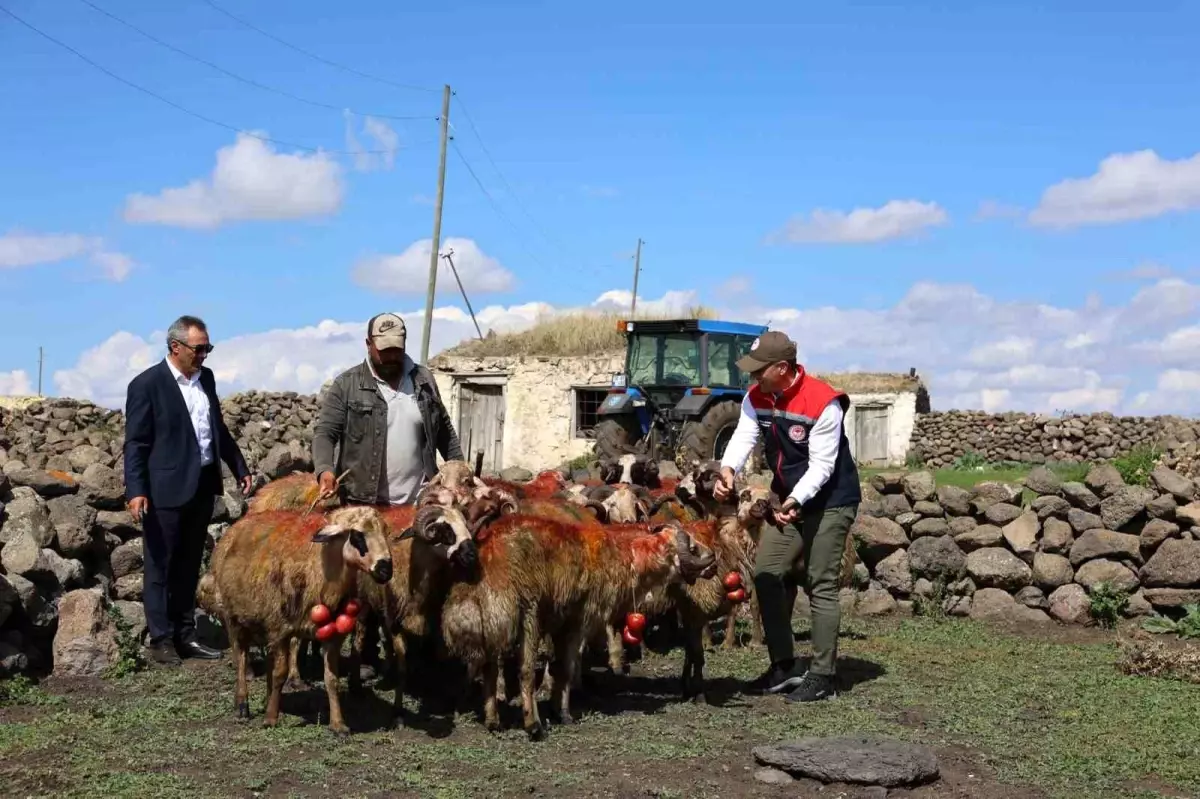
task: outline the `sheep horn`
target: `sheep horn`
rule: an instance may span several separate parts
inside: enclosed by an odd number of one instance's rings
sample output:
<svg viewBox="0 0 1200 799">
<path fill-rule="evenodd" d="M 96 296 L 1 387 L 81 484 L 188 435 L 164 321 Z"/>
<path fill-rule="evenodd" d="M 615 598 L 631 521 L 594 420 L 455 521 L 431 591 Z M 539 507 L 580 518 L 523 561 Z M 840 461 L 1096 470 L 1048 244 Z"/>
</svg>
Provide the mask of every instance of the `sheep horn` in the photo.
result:
<svg viewBox="0 0 1200 799">
<path fill-rule="evenodd" d="M 588 500 L 583 506 L 594 510 L 599 521 L 606 524 L 608 520 L 608 511 L 606 507 L 598 501 L 592 500 Z"/>
<path fill-rule="evenodd" d="M 649 507 L 649 515 L 652 516 L 657 513 L 665 504 L 673 502 L 683 504 L 683 501 L 678 497 L 672 494 L 666 494 L 654 500 Z"/>
<path fill-rule="evenodd" d="M 638 500 L 635 507 L 639 519 L 648 521 L 653 514 L 650 508 L 644 500 Z"/>
<path fill-rule="evenodd" d="M 433 537 L 428 530 L 429 525 L 439 522 L 443 515 L 443 511 L 440 506 L 432 505 L 428 505 L 420 508 L 416 513 L 413 524 L 413 528 L 418 536 L 427 541 L 432 541 Z"/>
<path fill-rule="evenodd" d="M 613 485 L 605 484 L 591 487 L 585 490 L 585 497 L 590 500 L 599 501 L 605 500 L 612 496 L 616 489 Z"/>
</svg>

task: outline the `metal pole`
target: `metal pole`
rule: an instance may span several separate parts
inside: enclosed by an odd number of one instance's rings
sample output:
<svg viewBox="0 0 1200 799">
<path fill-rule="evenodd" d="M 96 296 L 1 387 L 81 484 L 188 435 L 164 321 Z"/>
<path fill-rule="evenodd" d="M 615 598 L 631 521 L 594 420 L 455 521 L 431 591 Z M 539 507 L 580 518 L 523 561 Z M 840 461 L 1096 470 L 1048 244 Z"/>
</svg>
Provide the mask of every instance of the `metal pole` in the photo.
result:
<svg viewBox="0 0 1200 799">
<path fill-rule="evenodd" d="M 466 293 L 459 275 L 452 259 L 453 250 L 451 248 L 448 253 L 442 256 L 447 260 L 454 276 L 477 331 L 478 339 L 483 340 L 482 334 L 471 305 Z"/>
<path fill-rule="evenodd" d="M 637 297 L 639 272 L 640 272 L 640 252 L 643 241 L 639 237 L 635 254 L 635 264 L 633 286 L 633 294 L 631 306 L 631 316 L 635 314 Z"/>
<path fill-rule="evenodd" d="M 43 376 L 44 354 L 43 347 L 39 346 L 38 382 L 37 387 L 38 397 L 42 396 L 42 382 Z"/>
<path fill-rule="evenodd" d="M 448 121 L 451 92 L 450 86 L 446 83 L 443 90 L 442 112 L 440 119 L 440 144 L 438 182 L 435 201 L 434 221 L 427 295 L 423 327 L 423 337 L 420 363 L 424 364 L 428 362 L 431 332 L 432 314 L 435 298 L 437 269 L 439 252 L 444 190 L 448 133 L 449 128 Z"/>
</svg>

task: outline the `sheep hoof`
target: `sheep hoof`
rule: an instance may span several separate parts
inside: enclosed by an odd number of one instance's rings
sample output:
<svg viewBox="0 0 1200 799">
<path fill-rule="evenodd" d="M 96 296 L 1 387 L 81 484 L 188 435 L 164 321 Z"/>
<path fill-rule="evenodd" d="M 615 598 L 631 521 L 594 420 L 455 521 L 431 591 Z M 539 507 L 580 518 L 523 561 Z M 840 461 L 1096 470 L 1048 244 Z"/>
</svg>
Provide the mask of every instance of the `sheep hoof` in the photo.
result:
<svg viewBox="0 0 1200 799">
<path fill-rule="evenodd" d="M 545 740 L 547 732 L 544 724 L 540 723 L 536 723 L 526 729 L 527 734 L 530 741 L 541 741 Z"/>
<path fill-rule="evenodd" d="M 251 715 L 248 701 L 244 701 L 237 704 L 236 709 L 236 713 L 238 721 L 245 721 L 250 719 Z"/>
<path fill-rule="evenodd" d="M 338 738 L 345 738 L 349 736 L 350 730 L 345 724 L 337 725 L 336 726 L 331 724 L 328 729 Z"/>
<path fill-rule="evenodd" d="M 696 693 L 692 696 L 690 701 L 694 704 L 707 704 L 707 698 L 704 692 L 701 691 Z"/>
<path fill-rule="evenodd" d="M 395 707 L 392 718 L 392 725 L 393 729 L 404 729 L 407 725 L 407 715 L 405 709 L 401 707 Z"/>
</svg>

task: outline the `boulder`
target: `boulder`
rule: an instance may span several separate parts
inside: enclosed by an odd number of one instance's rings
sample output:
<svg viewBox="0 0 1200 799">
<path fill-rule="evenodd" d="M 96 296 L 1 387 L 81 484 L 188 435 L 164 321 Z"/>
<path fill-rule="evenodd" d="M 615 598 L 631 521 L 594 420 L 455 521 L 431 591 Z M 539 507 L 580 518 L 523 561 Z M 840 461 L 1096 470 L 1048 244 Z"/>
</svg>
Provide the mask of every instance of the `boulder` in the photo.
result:
<svg viewBox="0 0 1200 799">
<path fill-rule="evenodd" d="M 913 502 L 913 511 L 923 516 L 940 518 L 945 516 L 942 506 L 935 501 L 926 501 Z"/>
<path fill-rule="evenodd" d="M 983 514 L 992 504 L 1003 503 L 1012 504 L 1020 495 L 1020 489 L 1009 484 L 996 481 L 983 481 L 974 486 L 971 492 L 971 505 L 974 513 Z"/>
<path fill-rule="evenodd" d="M 948 524 L 948 533 L 953 536 L 956 536 L 968 533 L 976 529 L 980 525 L 972 516 L 957 516 L 949 519 Z"/>
<path fill-rule="evenodd" d="M 1139 486 L 1120 486 L 1102 501 L 1100 512 L 1105 528 L 1115 531 L 1120 531 L 1146 514 L 1146 505 L 1157 496 L 1153 490 Z"/>
<path fill-rule="evenodd" d="M 1099 584 L 1107 582 L 1116 590 L 1130 592 L 1138 587 L 1138 576 L 1132 569 L 1116 561 L 1101 558 L 1087 561 L 1074 572 L 1074 582 L 1084 587 L 1091 593 Z"/>
<path fill-rule="evenodd" d="M 1040 495 L 1057 495 L 1061 490 L 1062 478 L 1044 466 L 1039 466 L 1032 469 L 1025 479 L 1025 486 L 1032 491 Z"/>
<path fill-rule="evenodd" d="M 1016 518 L 1002 528 L 1002 533 L 1011 550 L 1024 560 L 1030 560 L 1036 550 L 1037 540 L 1040 530 L 1040 526 L 1035 512 L 1029 510 L 1022 513 Z"/>
<path fill-rule="evenodd" d="M 901 479 L 904 494 L 910 501 L 915 502 L 933 499 L 936 495 L 936 482 L 932 472 L 925 470 L 905 474 Z"/>
<path fill-rule="evenodd" d="M 940 777 L 938 760 L 931 750 L 923 746 L 867 736 L 848 736 L 832 738 L 807 738 L 771 745 L 754 747 L 753 754 L 759 764 L 782 770 L 793 776 L 814 779 L 824 783 L 842 783 L 882 786 L 886 788 L 913 786 L 928 783 Z"/>
<path fill-rule="evenodd" d="M 937 501 L 950 516 L 969 516 L 971 512 L 971 493 L 967 490 L 957 486 L 949 485 L 942 485 L 937 487 Z"/>
<path fill-rule="evenodd" d="M 143 539 L 139 537 L 130 540 L 115 548 L 110 554 L 111 571 L 114 578 L 118 580 L 126 576 L 142 570 L 144 564 L 143 557 Z"/>
<path fill-rule="evenodd" d="M 125 505 L 123 478 L 115 470 L 101 463 L 96 463 L 87 467 L 83 472 L 80 482 L 81 494 L 90 505 L 100 510 L 120 511 Z"/>
<path fill-rule="evenodd" d="M 1147 516 L 1151 519 L 1161 519 L 1169 521 L 1173 521 L 1176 517 L 1178 504 L 1173 496 L 1169 494 L 1164 494 L 1157 497 L 1146 504 L 1146 510 Z"/>
<path fill-rule="evenodd" d="M 913 578 L 910 566 L 908 554 L 905 550 L 897 550 L 875 565 L 875 577 L 879 584 L 891 592 L 903 596 L 908 596 L 913 590 Z"/>
<path fill-rule="evenodd" d="M 1140 540 L 1137 536 L 1100 529 L 1087 531 L 1077 538 L 1071 547 L 1069 557 L 1072 565 L 1076 567 L 1088 560 L 1098 558 L 1108 558 L 1127 559 L 1139 564 L 1142 562 L 1140 551 Z"/>
<path fill-rule="evenodd" d="M 1052 591 L 1071 582 L 1074 577 L 1074 571 L 1068 559 L 1059 554 L 1043 553 L 1036 553 L 1033 558 L 1033 582 L 1046 591 Z"/>
<path fill-rule="evenodd" d="M 948 524 L 944 518 L 932 517 L 927 517 L 919 520 L 912 525 L 912 536 L 915 538 L 926 536 L 938 536 L 947 535 L 949 528 Z"/>
<path fill-rule="evenodd" d="M 1193 502 L 1177 508 L 1175 514 L 1175 519 L 1180 525 L 1188 527 L 1200 527 L 1200 502 Z"/>
<path fill-rule="evenodd" d="M 1068 524 L 1075 533 L 1079 534 L 1092 529 L 1104 529 L 1104 522 L 1100 515 L 1077 509 L 1073 509 L 1068 512 L 1067 517 Z"/>
<path fill-rule="evenodd" d="M 1060 496 L 1040 496 L 1031 503 L 1031 509 L 1036 512 L 1040 521 L 1044 521 L 1050 517 L 1065 518 L 1071 507 L 1070 503 L 1064 498 Z"/>
<path fill-rule="evenodd" d="M 918 576 L 933 579 L 940 577 L 950 580 L 959 578 L 967 567 L 968 558 L 949 535 L 942 536 L 928 536 L 915 539 L 908 549 L 908 560 L 912 572 Z"/>
<path fill-rule="evenodd" d="M 1043 552 L 1062 554 L 1068 553 L 1074 541 L 1074 534 L 1070 524 L 1052 516 L 1044 521 L 1040 547 Z"/>
<path fill-rule="evenodd" d="M 83 497 L 78 494 L 56 497 L 47 503 L 51 521 L 55 528 L 57 549 L 62 554 L 69 557 L 80 557 L 92 549 L 98 541 L 93 532 L 97 516 L 96 510 L 88 505 Z"/>
<path fill-rule="evenodd" d="M 54 676 L 100 676 L 119 656 L 115 626 L 108 615 L 108 604 L 100 589 L 81 589 L 66 593 L 60 600 L 58 628 L 53 639 Z"/>
<path fill-rule="evenodd" d="M 1110 464 L 1096 464 L 1091 467 L 1083 482 L 1089 489 L 1101 498 L 1107 498 L 1126 485 L 1119 471 Z"/>
<path fill-rule="evenodd" d="M 891 519 L 871 516 L 866 516 L 859 514 L 851 528 L 851 534 L 858 543 L 860 556 L 871 567 L 896 550 L 908 546 L 909 540 L 902 527 Z"/>
<path fill-rule="evenodd" d="M 1089 512 L 1097 510 L 1100 506 L 1100 498 L 1082 483 L 1069 481 L 1062 484 L 1061 489 L 1063 495 L 1072 506 Z"/>
<path fill-rule="evenodd" d="M 976 527 L 968 532 L 953 536 L 954 540 L 964 552 L 970 552 L 987 547 L 999 546 L 1003 539 L 1003 534 L 1000 528 L 990 524 L 984 524 Z"/>
<path fill-rule="evenodd" d="M 968 573 L 979 586 L 986 587 L 999 588 L 1009 591 L 1016 591 L 1030 584 L 1032 577 L 1032 571 L 1030 567 L 1011 552 L 1001 547 L 987 547 L 970 553 L 966 557 L 966 568 Z"/>
<path fill-rule="evenodd" d="M 870 484 L 872 488 L 883 495 L 903 493 L 903 488 L 902 480 L 906 472 L 898 471 L 890 471 L 876 474 L 871 479 Z"/>
<path fill-rule="evenodd" d="M 79 487 L 77 481 L 68 473 L 61 471 L 47 471 L 25 467 L 18 469 L 10 470 L 6 463 L 5 471 L 12 485 L 32 488 L 40 497 L 51 498 L 76 493 Z"/>
<path fill-rule="evenodd" d="M 904 514 L 913 512 L 913 509 L 907 497 L 903 494 L 887 494 L 882 497 L 882 501 L 884 512 L 887 516 L 894 518 Z"/>
<path fill-rule="evenodd" d="M 877 582 L 871 582 L 867 590 L 857 599 L 856 614 L 865 617 L 888 615 L 896 610 L 896 601 L 888 591 Z"/>
<path fill-rule="evenodd" d="M 1048 598 L 1050 615 L 1055 619 L 1063 623 L 1088 625 L 1092 622 L 1090 611 L 1090 599 L 1085 589 L 1078 584 L 1070 583 L 1059 588 L 1052 592 Z"/>
<path fill-rule="evenodd" d="M 4 520 L 0 528 L 0 544 L 7 544 L 20 535 L 25 535 L 40 548 L 49 546 L 54 542 L 55 532 L 45 500 L 30 491 L 7 503 L 4 514 Z"/>
<path fill-rule="evenodd" d="M 1180 532 L 1180 525 L 1161 519 L 1153 519 L 1146 524 L 1139 537 L 1141 550 L 1144 555 L 1148 555 L 1154 552 L 1165 540 L 1178 536 Z"/>
<path fill-rule="evenodd" d="M 1020 508 L 1014 505 L 1002 502 L 998 502 L 989 506 L 983 514 L 987 521 L 998 526 L 1002 527 L 1016 519 L 1020 516 L 1022 512 Z"/>
<path fill-rule="evenodd" d="M 1175 539 L 1168 539 L 1162 543 L 1141 569 L 1141 577 L 1143 585 L 1149 588 L 1188 588 L 1200 586 L 1200 541 Z"/>
<path fill-rule="evenodd" d="M 1045 594 L 1041 588 L 1031 585 L 1022 589 L 1014 595 L 1015 602 L 1028 608 L 1043 610 L 1048 609 L 1049 605 Z"/>
<path fill-rule="evenodd" d="M 1153 470 L 1150 475 L 1150 484 L 1156 488 L 1159 493 L 1171 495 L 1174 499 L 1184 504 L 1189 503 L 1196 498 L 1196 483 L 1175 471 L 1165 466 L 1160 465 Z"/>
</svg>

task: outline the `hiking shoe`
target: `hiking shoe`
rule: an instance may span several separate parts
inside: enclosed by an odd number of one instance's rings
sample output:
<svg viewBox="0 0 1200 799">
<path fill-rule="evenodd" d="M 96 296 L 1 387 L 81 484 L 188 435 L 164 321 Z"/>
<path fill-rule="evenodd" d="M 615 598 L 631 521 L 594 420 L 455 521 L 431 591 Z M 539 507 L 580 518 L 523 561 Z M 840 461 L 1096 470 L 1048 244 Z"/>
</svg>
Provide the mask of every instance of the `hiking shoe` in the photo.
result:
<svg viewBox="0 0 1200 799">
<path fill-rule="evenodd" d="M 824 675 L 818 675 L 808 672 L 804 676 L 797 687 L 783 698 L 789 702 L 810 702 L 833 698 L 837 696 L 836 687 L 832 677 Z"/>
<path fill-rule="evenodd" d="M 784 668 L 779 664 L 772 664 L 764 673 L 747 685 L 746 692 L 754 694 L 772 694 L 789 689 L 801 683 L 806 672 L 797 665 L 793 665 L 788 668 Z"/>
</svg>

